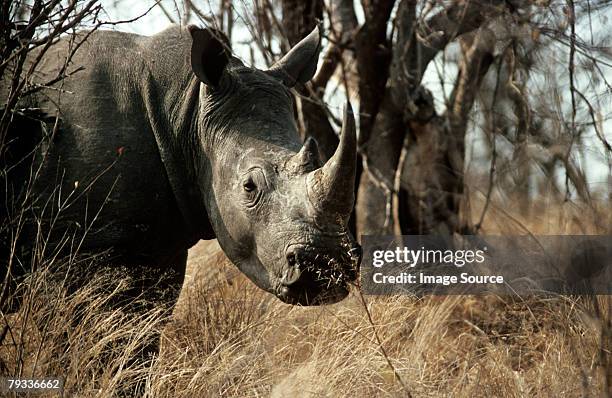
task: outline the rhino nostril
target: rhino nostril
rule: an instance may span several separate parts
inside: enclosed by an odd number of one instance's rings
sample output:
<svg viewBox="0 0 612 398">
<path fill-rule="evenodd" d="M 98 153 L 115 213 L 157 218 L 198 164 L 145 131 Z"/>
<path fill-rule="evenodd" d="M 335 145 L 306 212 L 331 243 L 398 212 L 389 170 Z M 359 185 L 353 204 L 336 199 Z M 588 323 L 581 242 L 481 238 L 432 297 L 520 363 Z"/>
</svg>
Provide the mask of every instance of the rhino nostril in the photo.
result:
<svg viewBox="0 0 612 398">
<path fill-rule="evenodd" d="M 299 280 L 301 275 L 301 271 L 297 262 L 297 255 L 295 252 L 291 252 L 286 255 L 288 267 L 285 269 L 281 278 L 281 282 L 284 286 L 288 286 L 294 284 Z"/>
<path fill-rule="evenodd" d="M 300 278 L 301 274 L 301 272 L 298 268 L 297 266 L 290 266 L 285 270 L 281 279 L 281 284 L 285 286 L 289 286 L 296 283 Z"/>
</svg>

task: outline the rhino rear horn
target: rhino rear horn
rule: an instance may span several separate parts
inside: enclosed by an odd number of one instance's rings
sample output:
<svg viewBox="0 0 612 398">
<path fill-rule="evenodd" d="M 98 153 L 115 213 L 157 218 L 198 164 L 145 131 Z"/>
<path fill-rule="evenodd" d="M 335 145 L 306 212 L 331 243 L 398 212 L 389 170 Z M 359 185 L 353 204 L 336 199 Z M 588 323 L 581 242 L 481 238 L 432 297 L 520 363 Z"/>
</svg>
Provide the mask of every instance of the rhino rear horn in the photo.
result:
<svg viewBox="0 0 612 398">
<path fill-rule="evenodd" d="M 200 28 L 194 25 L 189 25 L 188 30 L 192 36 L 191 59 L 192 70 L 202 83 L 212 87 L 218 87 L 227 65 L 230 59 L 230 48 L 229 41 L 223 33 L 214 29 L 204 28 Z"/>
<path fill-rule="evenodd" d="M 317 143 L 315 138 L 308 136 L 299 152 L 290 159 L 290 166 L 299 173 L 307 173 L 321 166 L 321 162 Z"/>
<path fill-rule="evenodd" d="M 350 103 L 347 100 L 339 144 L 333 156 L 320 168 L 310 173 L 307 178 L 308 195 L 310 200 L 322 215 L 329 215 L 333 221 L 341 220 L 346 223 L 352 211 L 354 203 L 354 192 L 357 154 L 356 149 L 356 134 L 355 121 Z"/>
<path fill-rule="evenodd" d="M 319 55 L 321 48 L 321 28 L 319 24 L 312 32 L 298 43 L 284 56 L 273 65 L 268 71 L 269 74 L 282 81 L 288 87 L 293 87 L 297 82 L 306 83 L 313 77 L 316 71 Z"/>
</svg>

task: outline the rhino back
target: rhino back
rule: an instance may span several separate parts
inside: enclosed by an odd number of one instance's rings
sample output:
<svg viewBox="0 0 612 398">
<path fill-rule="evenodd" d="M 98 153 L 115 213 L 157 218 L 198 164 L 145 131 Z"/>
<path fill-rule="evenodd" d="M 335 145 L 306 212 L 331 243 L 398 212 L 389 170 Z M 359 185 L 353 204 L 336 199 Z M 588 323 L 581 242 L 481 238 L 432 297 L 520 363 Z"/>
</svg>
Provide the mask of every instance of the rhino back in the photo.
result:
<svg viewBox="0 0 612 398">
<path fill-rule="evenodd" d="M 61 208 L 60 223 L 54 227 L 58 234 L 66 229 L 87 235 L 83 250 L 88 251 L 110 248 L 125 262 L 163 262 L 194 243 L 194 237 L 188 235 L 168 177 L 167 168 L 160 155 L 160 141 L 172 141 L 172 125 L 166 124 L 165 93 L 171 87 L 164 87 L 163 77 L 156 80 L 151 70 L 151 49 L 160 38 L 148 38 L 125 33 L 101 31 L 93 33 L 74 55 L 69 72 L 77 70 L 69 77 L 37 95 L 37 103 L 47 116 L 55 116 L 59 111 L 59 126 L 52 135 L 43 140 L 42 150 L 38 152 L 38 162 L 42 163 L 40 175 L 36 181 L 35 192 L 40 199 L 36 204 L 37 213 L 48 215 L 47 198 L 53 197 L 57 208 Z M 36 79 L 42 84 L 57 75 L 73 42 L 66 37 L 53 47 L 41 64 Z M 150 96 L 153 89 L 159 97 L 152 105 Z M 47 124 L 48 132 L 53 131 L 53 124 Z"/>
</svg>

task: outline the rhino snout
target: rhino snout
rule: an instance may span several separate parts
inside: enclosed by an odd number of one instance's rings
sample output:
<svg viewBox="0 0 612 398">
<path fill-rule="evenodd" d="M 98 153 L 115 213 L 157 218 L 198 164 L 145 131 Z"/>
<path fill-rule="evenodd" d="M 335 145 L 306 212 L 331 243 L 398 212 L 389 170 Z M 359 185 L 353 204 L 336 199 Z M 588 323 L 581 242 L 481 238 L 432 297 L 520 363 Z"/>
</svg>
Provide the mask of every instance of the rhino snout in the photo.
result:
<svg viewBox="0 0 612 398">
<path fill-rule="evenodd" d="M 334 303 L 341 300 L 348 295 L 348 284 L 356 279 L 361 258 L 361 248 L 355 242 L 349 250 L 341 247 L 330 249 L 299 244 L 295 244 L 288 247 L 285 252 L 286 263 L 280 276 L 279 283 L 278 296 L 284 301 L 291 304 L 314 305 Z"/>
</svg>

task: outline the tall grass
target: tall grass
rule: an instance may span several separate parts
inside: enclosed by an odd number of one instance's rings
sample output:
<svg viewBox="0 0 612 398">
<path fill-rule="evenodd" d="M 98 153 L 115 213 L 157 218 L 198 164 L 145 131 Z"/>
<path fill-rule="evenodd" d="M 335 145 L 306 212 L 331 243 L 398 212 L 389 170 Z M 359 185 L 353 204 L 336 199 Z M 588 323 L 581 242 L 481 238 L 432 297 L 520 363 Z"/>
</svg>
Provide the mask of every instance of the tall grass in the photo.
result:
<svg viewBox="0 0 612 398">
<path fill-rule="evenodd" d="M 227 269 L 227 273 L 218 273 L 209 280 L 201 276 L 187 291 L 168 330 L 162 355 L 154 367 L 157 374 L 171 375 L 166 385 L 153 382 L 152 396 L 192 396 L 196 394 L 211 396 L 330 396 L 440 396 L 572 396 L 597 395 L 603 387 L 602 370 L 598 367 L 599 339 L 597 328 L 586 307 L 577 300 L 566 298 L 531 298 L 510 300 L 497 297 L 431 297 L 418 299 L 405 296 L 366 298 L 371 324 L 357 293 L 337 305 L 315 308 L 287 307 L 261 293 L 240 275 L 234 275 L 227 261 L 213 262 Z M 379 334 L 384 352 L 374 337 L 374 331 Z M 207 345 L 211 337 L 218 342 L 212 347 Z M 223 317 L 230 306 L 228 319 Z"/>
<path fill-rule="evenodd" d="M 127 308 L 111 305 L 128 290 L 133 282 L 126 274 L 118 270 L 106 270 L 100 272 L 82 287 L 72 292 L 68 284 L 62 284 L 57 276 L 62 270 L 41 269 L 30 275 L 19 287 L 24 290 L 23 301 L 18 312 L 2 315 L 7 332 L 0 349 L 0 361 L 1 371 L 4 376 L 23 378 L 63 377 L 65 381 L 64 386 L 65 396 L 112 396 L 114 391 L 129 390 L 148 376 L 147 363 L 143 362 L 141 368 L 130 368 L 131 359 L 135 357 L 148 337 L 157 330 L 161 330 L 167 315 L 162 307 L 136 316 L 128 313 Z"/>
</svg>

